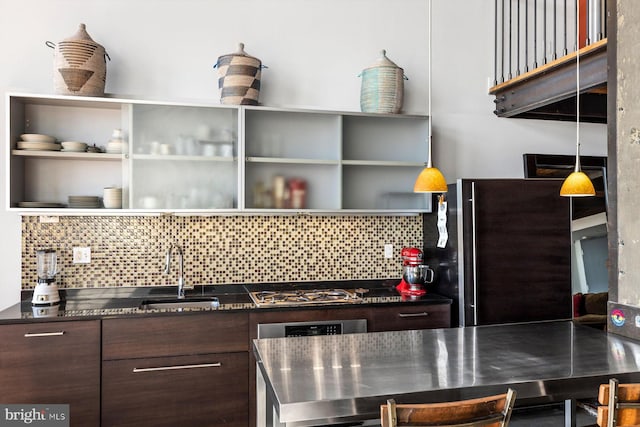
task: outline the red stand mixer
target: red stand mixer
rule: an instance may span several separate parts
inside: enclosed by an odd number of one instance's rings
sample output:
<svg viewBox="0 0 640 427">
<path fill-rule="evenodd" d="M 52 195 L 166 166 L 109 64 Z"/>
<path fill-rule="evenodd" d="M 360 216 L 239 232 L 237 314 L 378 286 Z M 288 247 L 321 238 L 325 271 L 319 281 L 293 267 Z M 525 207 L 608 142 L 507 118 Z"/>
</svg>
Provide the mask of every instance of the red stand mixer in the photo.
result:
<svg viewBox="0 0 640 427">
<path fill-rule="evenodd" d="M 426 265 L 423 265 L 423 253 L 420 249 L 413 247 L 406 247 L 402 249 L 400 254 L 403 260 L 403 272 L 401 282 L 395 287 L 402 295 L 417 296 L 425 295 L 426 291 L 423 285 L 426 283 L 432 283 L 434 278 L 434 271 Z"/>
</svg>

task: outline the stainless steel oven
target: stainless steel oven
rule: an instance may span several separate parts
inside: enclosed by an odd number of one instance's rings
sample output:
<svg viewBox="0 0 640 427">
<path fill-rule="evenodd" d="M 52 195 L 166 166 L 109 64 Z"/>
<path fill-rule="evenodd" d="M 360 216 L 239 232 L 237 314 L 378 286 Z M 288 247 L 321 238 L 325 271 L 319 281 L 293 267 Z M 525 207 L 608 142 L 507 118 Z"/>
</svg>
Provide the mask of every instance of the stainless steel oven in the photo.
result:
<svg viewBox="0 0 640 427">
<path fill-rule="evenodd" d="M 304 336 L 335 335 L 354 333 L 363 333 L 367 332 L 367 319 L 349 319 L 347 320 L 340 320 L 301 322 L 273 323 L 258 324 L 257 328 L 257 338 L 274 338 Z"/>
</svg>

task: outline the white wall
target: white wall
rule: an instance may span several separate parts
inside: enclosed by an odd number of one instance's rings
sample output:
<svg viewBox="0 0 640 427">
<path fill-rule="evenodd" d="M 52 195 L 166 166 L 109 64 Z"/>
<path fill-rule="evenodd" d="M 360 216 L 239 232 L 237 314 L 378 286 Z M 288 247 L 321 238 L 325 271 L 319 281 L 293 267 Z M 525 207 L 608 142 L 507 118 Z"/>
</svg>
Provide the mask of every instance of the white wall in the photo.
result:
<svg viewBox="0 0 640 427">
<path fill-rule="evenodd" d="M 89 34 L 106 49 L 111 58 L 107 65 L 107 93 L 173 100 L 195 99 L 218 100 L 216 69 L 212 68 L 218 56 L 235 51 L 238 42 L 244 42 L 248 53 L 261 59 L 269 68 L 263 72 L 261 102 L 266 105 L 309 107 L 344 110 L 359 110 L 360 71 L 374 62 L 381 49 L 386 49 L 389 57 L 406 71 L 404 112 L 427 113 L 427 80 L 428 2 L 423 0 L 24 0 L 0 0 L 0 92 L 17 91 L 48 93 L 52 91 L 53 51 L 44 45 L 47 40 L 57 42 L 73 34 L 81 22 L 86 23 Z M 493 0 L 433 0 L 433 78 L 434 162 L 451 182 L 458 177 L 521 177 L 523 152 L 573 154 L 575 139 L 575 125 L 568 123 L 496 118 L 492 113 L 494 105 L 488 93 L 488 81 L 493 79 Z M 2 213 L 0 217 L 0 234 L 5 242 L 0 249 L 0 308 L 17 301 L 19 290 L 20 247 L 19 220 L 14 214 Z M 584 155 L 604 155 L 606 151 L 606 126 L 585 124 L 582 128 L 582 147 Z M 0 199 L 4 204 L 6 180 L 3 173 L 0 179 Z M 0 135 L 6 135 L 4 120 L 0 126 Z M 2 150 L 2 165 L 7 154 Z"/>
</svg>

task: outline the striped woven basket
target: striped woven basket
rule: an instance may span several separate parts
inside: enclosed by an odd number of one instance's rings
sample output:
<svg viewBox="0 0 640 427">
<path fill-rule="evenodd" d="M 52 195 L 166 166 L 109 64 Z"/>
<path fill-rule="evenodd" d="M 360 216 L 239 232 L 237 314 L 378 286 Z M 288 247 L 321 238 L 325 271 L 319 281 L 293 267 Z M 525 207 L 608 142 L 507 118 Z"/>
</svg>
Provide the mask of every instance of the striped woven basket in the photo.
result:
<svg viewBox="0 0 640 427">
<path fill-rule="evenodd" d="M 55 93 L 66 95 L 99 96 L 103 96 L 106 80 L 106 61 L 107 55 L 104 48 L 93 40 L 86 31 L 86 24 L 80 24 L 78 31 L 72 36 L 60 42 L 56 45 L 48 40 L 45 45 L 54 49 L 54 89 Z"/>
<path fill-rule="evenodd" d="M 239 43 L 238 50 L 234 53 L 220 56 L 214 68 L 218 67 L 218 85 L 221 97 L 219 101 L 223 104 L 246 105 L 258 105 L 259 96 L 261 81 L 261 70 L 266 67 L 262 65 L 260 60 L 247 54 L 244 50 L 244 43 Z"/>
<path fill-rule="evenodd" d="M 374 65 L 362 71 L 361 75 L 362 79 L 361 88 L 360 104 L 362 112 L 385 113 L 399 113 L 403 105 L 404 83 L 405 78 L 403 69 L 399 67 L 386 57 L 386 51 L 382 50 L 381 55 Z"/>
</svg>

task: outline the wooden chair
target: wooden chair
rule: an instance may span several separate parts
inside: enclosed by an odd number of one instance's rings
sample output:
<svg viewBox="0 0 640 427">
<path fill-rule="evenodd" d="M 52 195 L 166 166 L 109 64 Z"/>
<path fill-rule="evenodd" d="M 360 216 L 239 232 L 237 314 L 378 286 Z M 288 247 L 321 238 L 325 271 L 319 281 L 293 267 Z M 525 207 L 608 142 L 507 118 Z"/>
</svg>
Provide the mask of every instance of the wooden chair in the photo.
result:
<svg viewBox="0 0 640 427">
<path fill-rule="evenodd" d="M 640 384 L 619 384 L 617 379 L 611 379 L 608 384 L 602 384 L 599 389 L 598 400 L 599 405 L 597 416 L 597 425 L 601 427 L 623 427 L 640 426 Z"/>
<path fill-rule="evenodd" d="M 388 400 L 386 405 L 381 405 L 381 419 L 382 427 L 417 426 L 425 427 L 429 426 L 452 427 L 470 427 L 475 426 L 506 427 L 509 423 L 516 396 L 516 392 L 510 388 L 507 393 L 493 396 L 461 401 L 426 404 L 396 404 L 393 399 Z"/>
</svg>

